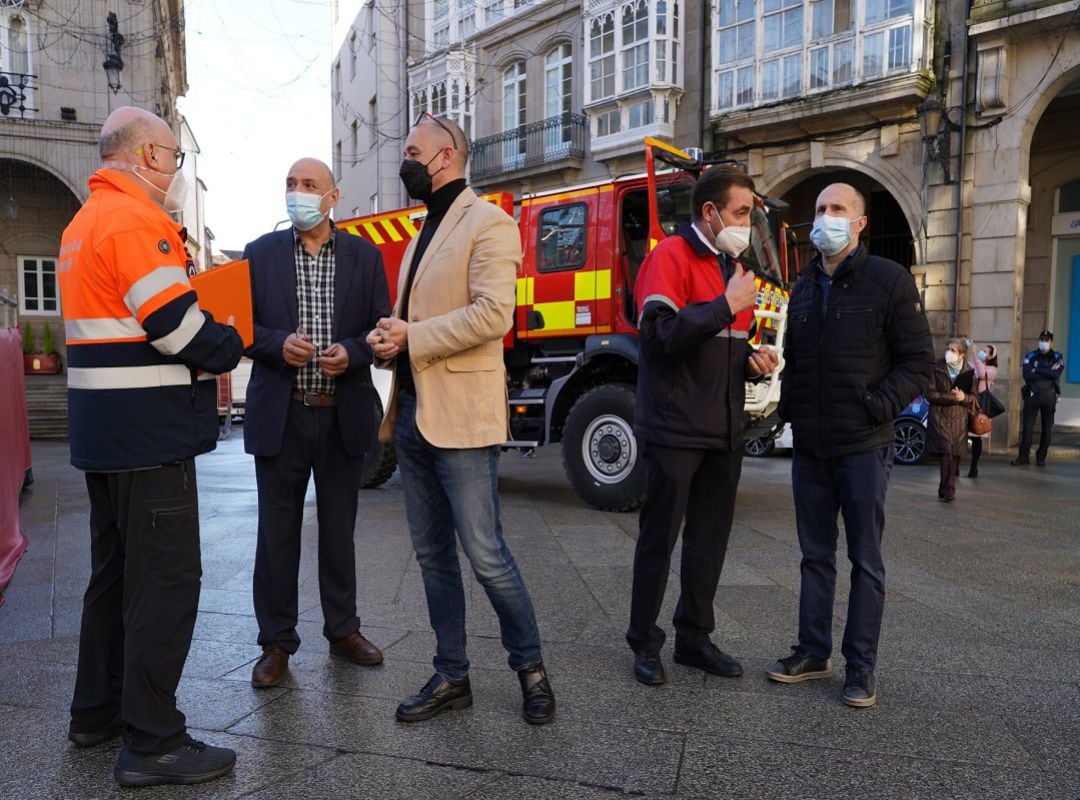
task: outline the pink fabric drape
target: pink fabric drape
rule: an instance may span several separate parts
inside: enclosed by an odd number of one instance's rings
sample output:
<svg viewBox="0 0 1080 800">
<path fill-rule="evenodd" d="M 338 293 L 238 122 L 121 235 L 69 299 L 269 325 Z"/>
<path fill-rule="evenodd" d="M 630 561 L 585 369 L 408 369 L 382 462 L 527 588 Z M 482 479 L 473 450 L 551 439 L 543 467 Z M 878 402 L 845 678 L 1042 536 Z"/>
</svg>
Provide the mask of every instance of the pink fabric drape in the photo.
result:
<svg viewBox="0 0 1080 800">
<path fill-rule="evenodd" d="M 20 528 L 19 497 L 26 471 L 30 467 L 31 459 L 24 381 L 21 333 L 17 329 L 0 329 L 0 604 L 3 604 L 3 592 L 10 580 L 18 561 L 27 548 L 27 541 Z"/>
</svg>

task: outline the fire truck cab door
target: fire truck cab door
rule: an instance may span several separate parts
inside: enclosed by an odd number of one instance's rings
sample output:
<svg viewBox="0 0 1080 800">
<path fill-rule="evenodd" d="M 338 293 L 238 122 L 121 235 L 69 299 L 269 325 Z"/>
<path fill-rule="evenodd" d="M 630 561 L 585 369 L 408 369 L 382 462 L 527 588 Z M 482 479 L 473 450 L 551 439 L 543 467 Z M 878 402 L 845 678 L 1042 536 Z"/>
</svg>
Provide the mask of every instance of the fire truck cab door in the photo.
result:
<svg viewBox="0 0 1080 800">
<path fill-rule="evenodd" d="M 532 223 L 525 250 L 524 276 L 518 280 L 518 314 L 531 315 L 531 323 L 518 329 L 520 338 L 534 339 L 596 334 L 600 313 L 597 302 L 610 298 L 610 279 L 600 281 L 597 271 L 597 228 L 602 224 L 597 213 L 598 187 L 528 200 L 528 213 Z"/>
</svg>

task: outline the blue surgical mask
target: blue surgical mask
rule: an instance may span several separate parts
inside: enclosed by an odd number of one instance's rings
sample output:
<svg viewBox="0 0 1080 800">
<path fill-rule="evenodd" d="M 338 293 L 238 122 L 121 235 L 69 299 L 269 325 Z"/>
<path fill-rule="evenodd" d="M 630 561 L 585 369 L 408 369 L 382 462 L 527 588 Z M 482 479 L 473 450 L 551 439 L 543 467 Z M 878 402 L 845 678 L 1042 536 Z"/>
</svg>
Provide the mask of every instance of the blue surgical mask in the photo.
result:
<svg viewBox="0 0 1080 800">
<path fill-rule="evenodd" d="M 985 362 L 987 357 L 987 351 L 983 350 L 979 350 L 977 355 L 979 360 Z"/>
<path fill-rule="evenodd" d="M 827 257 L 835 255 L 845 248 L 851 241 L 850 224 L 851 220 L 844 217 L 836 217 L 828 215 L 821 215 L 815 219 L 810 236 L 811 241 L 815 247 L 822 255 Z"/>
<path fill-rule="evenodd" d="M 322 200 L 332 189 L 322 195 L 318 195 L 301 192 L 287 192 L 285 196 L 287 213 L 291 221 L 298 230 L 307 231 L 312 229 L 322 222 L 326 215 L 321 209 Z"/>
<path fill-rule="evenodd" d="M 1051 343 L 1047 341 L 1038 341 L 1038 350 L 1042 353 L 1048 353 L 1051 349 Z"/>
</svg>

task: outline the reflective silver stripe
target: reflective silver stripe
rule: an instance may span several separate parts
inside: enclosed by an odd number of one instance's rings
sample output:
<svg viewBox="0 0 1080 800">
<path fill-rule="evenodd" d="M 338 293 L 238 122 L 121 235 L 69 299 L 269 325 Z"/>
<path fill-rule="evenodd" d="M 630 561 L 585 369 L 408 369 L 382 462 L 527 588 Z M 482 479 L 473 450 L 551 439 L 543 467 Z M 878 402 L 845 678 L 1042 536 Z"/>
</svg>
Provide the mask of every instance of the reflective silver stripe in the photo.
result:
<svg viewBox="0 0 1080 800">
<path fill-rule="evenodd" d="M 744 339 L 749 339 L 749 332 L 741 330 L 733 330 L 729 328 L 725 328 L 715 335 L 718 337 Z"/>
<path fill-rule="evenodd" d="M 193 302 L 189 307 L 177 328 L 165 336 L 152 341 L 151 344 L 160 352 L 166 355 L 174 355 L 178 353 L 196 336 L 203 326 L 205 319 L 198 306 L 198 302 Z"/>
<path fill-rule="evenodd" d="M 145 332 L 134 317 L 120 319 L 97 318 L 65 320 L 65 326 L 66 338 L 69 343 L 90 340 L 128 339 L 145 337 Z"/>
<path fill-rule="evenodd" d="M 188 385 L 191 381 L 190 371 L 185 365 L 168 364 L 132 367 L 68 368 L 68 387 L 72 389 L 130 389 Z"/>
<path fill-rule="evenodd" d="M 639 314 L 638 323 L 639 328 L 644 314 L 644 309 L 647 304 L 652 301 L 663 303 L 677 313 L 681 308 L 672 300 L 666 296 L 658 294 L 654 294 L 646 297 L 641 305 L 643 311 Z"/>
<path fill-rule="evenodd" d="M 184 267 L 172 266 L 163 266 L 155 269 L 134 283 L 125 296 L 124 301 L 131 312 L 137 317 L 139 310 L 144 303 L 168 287 L 178 283 L 191 287 Z"/>
</svg>

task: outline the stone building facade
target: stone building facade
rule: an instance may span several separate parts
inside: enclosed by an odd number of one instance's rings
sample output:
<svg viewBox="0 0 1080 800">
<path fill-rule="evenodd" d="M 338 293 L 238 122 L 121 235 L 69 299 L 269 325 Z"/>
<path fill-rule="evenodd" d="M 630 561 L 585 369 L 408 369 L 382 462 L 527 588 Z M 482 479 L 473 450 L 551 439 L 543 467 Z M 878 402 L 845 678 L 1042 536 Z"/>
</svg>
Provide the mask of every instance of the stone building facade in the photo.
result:
<svg viewBox="0 0 1080 800">
<path fill-rule="evenodd" d="M 18 296 L 20 325 L 29 320 L 39 343 L 45 324 L 49 325 L 63 355 L 63 328 L 55 269 L 62 231 L 88 195 L 87 180 L 99 165 L 97 138 L 102 122 L 114 107 L 132 104 L 155 112 L 181 133 L 174 102 L 186 89 L 183 10 L 182 0 L 132 0 L 111 4 L 98 0 L 0 0 L 0 288 Z M 106 61 L 122 67 L 110 76 L 103 67 Z"/>
<path fill-rule="evenodd" d="M 1017 439 L 1021 359 L 1048 326 L 1071 368 L 1063 385 L 1058 424 L 1080 425 L 1080 322 L 1069 324 L 1080 301 L 1080 9 L 1075 0 L 974 0 L 972 4 L 908 0 L 409 0 L 392 49 L 407 75 L 391 86 L 387 72 L 360 70 L 348 104 L 355 110 L 378 92 L 379 110 L 397 123 L 369 141 L 394 178 L 402 139 L 419 112 L 444 113 L 458 120 L 472 138 L 471 183 L 483 189 L 526 193 L 642 171 L 644 134 L 733 158 L 744 165 L 762 192 L 788 202 L 787 219 L 805 243 L 817 193 L 828 183 L 843 179 L 868 197 L 869 249 L 908 266 L 922 292 L 939 350 L 953 334 L 996 345 L 999 352 L 999 393 L 1012 412 L 996 419 L 992 443 L 997 450 Z M 385 191 L 383 210 L 406 203 L 392 177 Z M 362 40 L 370 19 L 360 13 L 348 27 Z"/>
</svg>

